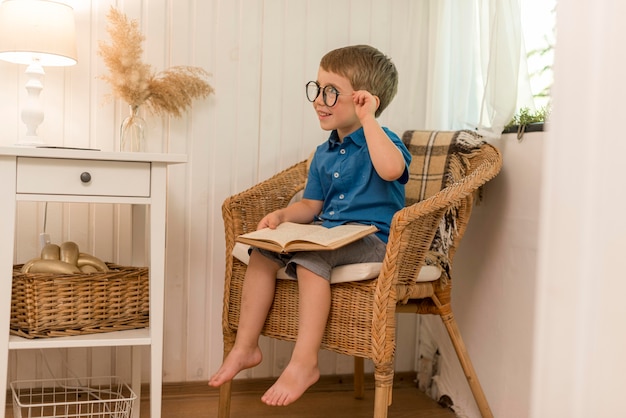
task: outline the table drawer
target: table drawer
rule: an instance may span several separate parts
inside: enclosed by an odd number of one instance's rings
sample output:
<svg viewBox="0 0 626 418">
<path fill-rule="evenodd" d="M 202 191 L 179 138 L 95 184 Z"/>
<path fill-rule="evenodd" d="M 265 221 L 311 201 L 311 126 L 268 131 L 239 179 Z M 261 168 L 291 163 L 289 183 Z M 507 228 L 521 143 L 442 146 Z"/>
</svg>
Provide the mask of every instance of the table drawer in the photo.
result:
<svg viewBox="0 0 626 418">
<path fill-rule="evenodd" d="M 17 183 L 16 188 L 18 194 L 45 194 L 107 196 L 144 197 L 150 197 L 150 162 L 142 162 L 58 159 L 22 157 L 17 157 Z"/>
</svg>

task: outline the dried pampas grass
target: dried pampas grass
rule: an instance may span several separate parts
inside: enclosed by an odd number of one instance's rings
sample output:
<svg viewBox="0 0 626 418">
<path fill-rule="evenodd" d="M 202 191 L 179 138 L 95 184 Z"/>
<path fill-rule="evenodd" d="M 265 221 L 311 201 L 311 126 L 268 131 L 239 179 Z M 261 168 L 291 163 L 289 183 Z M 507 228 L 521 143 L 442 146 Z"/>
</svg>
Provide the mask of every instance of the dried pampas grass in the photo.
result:
<svg viewBox="0 0 626 418">
<path fill-rule="evenodd" d="M 112 6 L 107 16 L 109 23 L 107 30 L 111 38 L 111 43 L 99 42 L 99 52 L 111 74 L 100 77 L 111 85 L 113 95 L 125 101 L 132 107 L 146 104 L 153 113 L 160 115 L 168 114 L 179 118 L 195 98 L 204 98 L 215 91 L 206 80 L 210 74 L 200 67 L 184 66 L 175 66 L 155 74 L 150 65 L 142 62 L 143 49 L 142 44 L 146 37 L 139 30 L 137 21 L 128 19 L 125 15 Z"/>
</svg>

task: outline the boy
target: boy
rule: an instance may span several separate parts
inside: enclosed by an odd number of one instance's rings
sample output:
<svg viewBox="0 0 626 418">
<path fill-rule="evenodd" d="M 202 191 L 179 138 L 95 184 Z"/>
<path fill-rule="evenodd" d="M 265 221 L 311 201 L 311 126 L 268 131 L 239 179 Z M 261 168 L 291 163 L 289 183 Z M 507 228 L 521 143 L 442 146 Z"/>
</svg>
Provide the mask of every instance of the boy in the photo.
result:
<svg viewBox="0 0 626 418">
<path fill-rule="evenodd" d="M 398 75 L 394 64 L 378 50 L 365 44 L 332 50 L 321 59 L 317 80 L 306 84 L 307 99 L 312 102 L 322 128 L 331 132 L 329 140 L 317 148 L 311 163 L 303 199 L 283 209 L 270 213 L 260 221 L 258 228 L 273 228 L 286 221 L 305 223 L 316 221 L 328 227 L 351 222 L 377 225 L 379 232 L 337 250 L 297 253 L 281 255 L 258 249 L 252 250 L 243 289 L 240 322 L 234 346 L 219 369 L 209 380 L 209 385 L 216 387 L 232 379 L 242 370 L 258 365 L 263 357 L 257 342 L 274 297 L 276 274 L 279 268 L 286 266 L 288 274 L 298 279 L 299 297 L 299 332 L 290 362 L 275 383 L 261 398 L 268 405 L 288 405 L 297 399 L 319 379 L 318 353 L 330 308 L 330 271 L 335 266 L 353 263 L 383 261 L 392 215 L 404 206 L 404 185 L 407 181 L 410 154 L 397 135 L 379 125 L 376 119 L 391 101 L 397 91 Z"/>
</svg>

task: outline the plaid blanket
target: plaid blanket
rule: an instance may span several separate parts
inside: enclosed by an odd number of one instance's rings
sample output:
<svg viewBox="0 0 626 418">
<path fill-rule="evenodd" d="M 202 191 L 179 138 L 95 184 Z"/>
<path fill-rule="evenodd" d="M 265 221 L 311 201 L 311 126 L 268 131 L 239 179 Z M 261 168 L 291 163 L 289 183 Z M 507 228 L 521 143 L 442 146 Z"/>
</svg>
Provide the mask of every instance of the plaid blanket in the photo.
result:
<svg viewBox="0 0 626 418">
<path fill-rule="evenodd" d="M 412 156 L 412 161 L 409 169 L 410 179 L 406 186 L 406 204 L 411 205 L 432 196 L 448 185 L 464 176 L 467 168 L 467 157 L 484 143 L 482 139 L 477 133 L 468 130 L 458 131 L 418 131 L 413 130 L 404 132 L 402 139 Z"/>
<path fill-rule="evenodd" d="M 452 131 L 421 131 L 412 130 L 404 132 L 402 139 L 412 155 L 412 161 L 409 168 L 409 181 L 406 186 L 406 205 L 410 205 L 428 198 L 464 176 L 469 166 L 469 157 L 485 143 L 480 135 L 470 130 Z M 453 239 L 456 234 L 456 210 L 453 208 L 446 213 L 442 219 L 426 259 L 427 264 L 439 265 L 445 273 L 449 273 L 448 252 Z"/>
</svg>

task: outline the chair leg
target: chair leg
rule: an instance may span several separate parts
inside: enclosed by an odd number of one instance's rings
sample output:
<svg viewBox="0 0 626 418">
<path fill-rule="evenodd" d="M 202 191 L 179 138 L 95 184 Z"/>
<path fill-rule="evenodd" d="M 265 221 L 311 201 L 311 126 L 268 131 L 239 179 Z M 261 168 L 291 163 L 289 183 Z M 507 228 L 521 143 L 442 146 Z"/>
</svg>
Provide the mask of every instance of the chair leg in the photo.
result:
<svg viewBox="0 0 626 418">
<path fill-rule="evenodd" d="M 440 315 L 448 332 L 460 362 L 479 410 L 483 418 L 493 418 L 493 415 L 479 381 L 469 356 L 452 312 Z"/>
<path fill-rule="evenodd" d="M 357 399 L 364 399 L 364 357 L 354 357 L 354 397 Z"/>
<path fill-rule="evenodd" d="M 388 418 L 388 407 L 391 403 L 391 396 L 392 386 L 382 386 L 377 383 L 375 388 L 374 403 L 374 418 Z"/>
<path fill-rule="evenodd" d="M 387 418 L 388 414 L 388 408 L 392 402 L 392 395 L 394 375 L 394 364 L 392 359 L 390 362 L 378 363 L 374 360 L 375 393 L 374 394 L 374 418 Z"/>
<path fill-rule="evenodd" d="M 232 380 L 221 385 L 219 389 L 218 416 L 218 418 L 229 418 L 230 416 L 231 397 L 232 391 Z M 225 359 L 234 346 L 235 334 L 234 332 L 230 332 L 224 331 L 224 353 L 223 358 Z"/>
<path fill-rule="evenodd" d="M 218 418 L 229 418 L 230 414 L 231 397 L 232 381 L 229 381 L 220 386 L 219 398 L 218 411 Z"/>
</svg>

